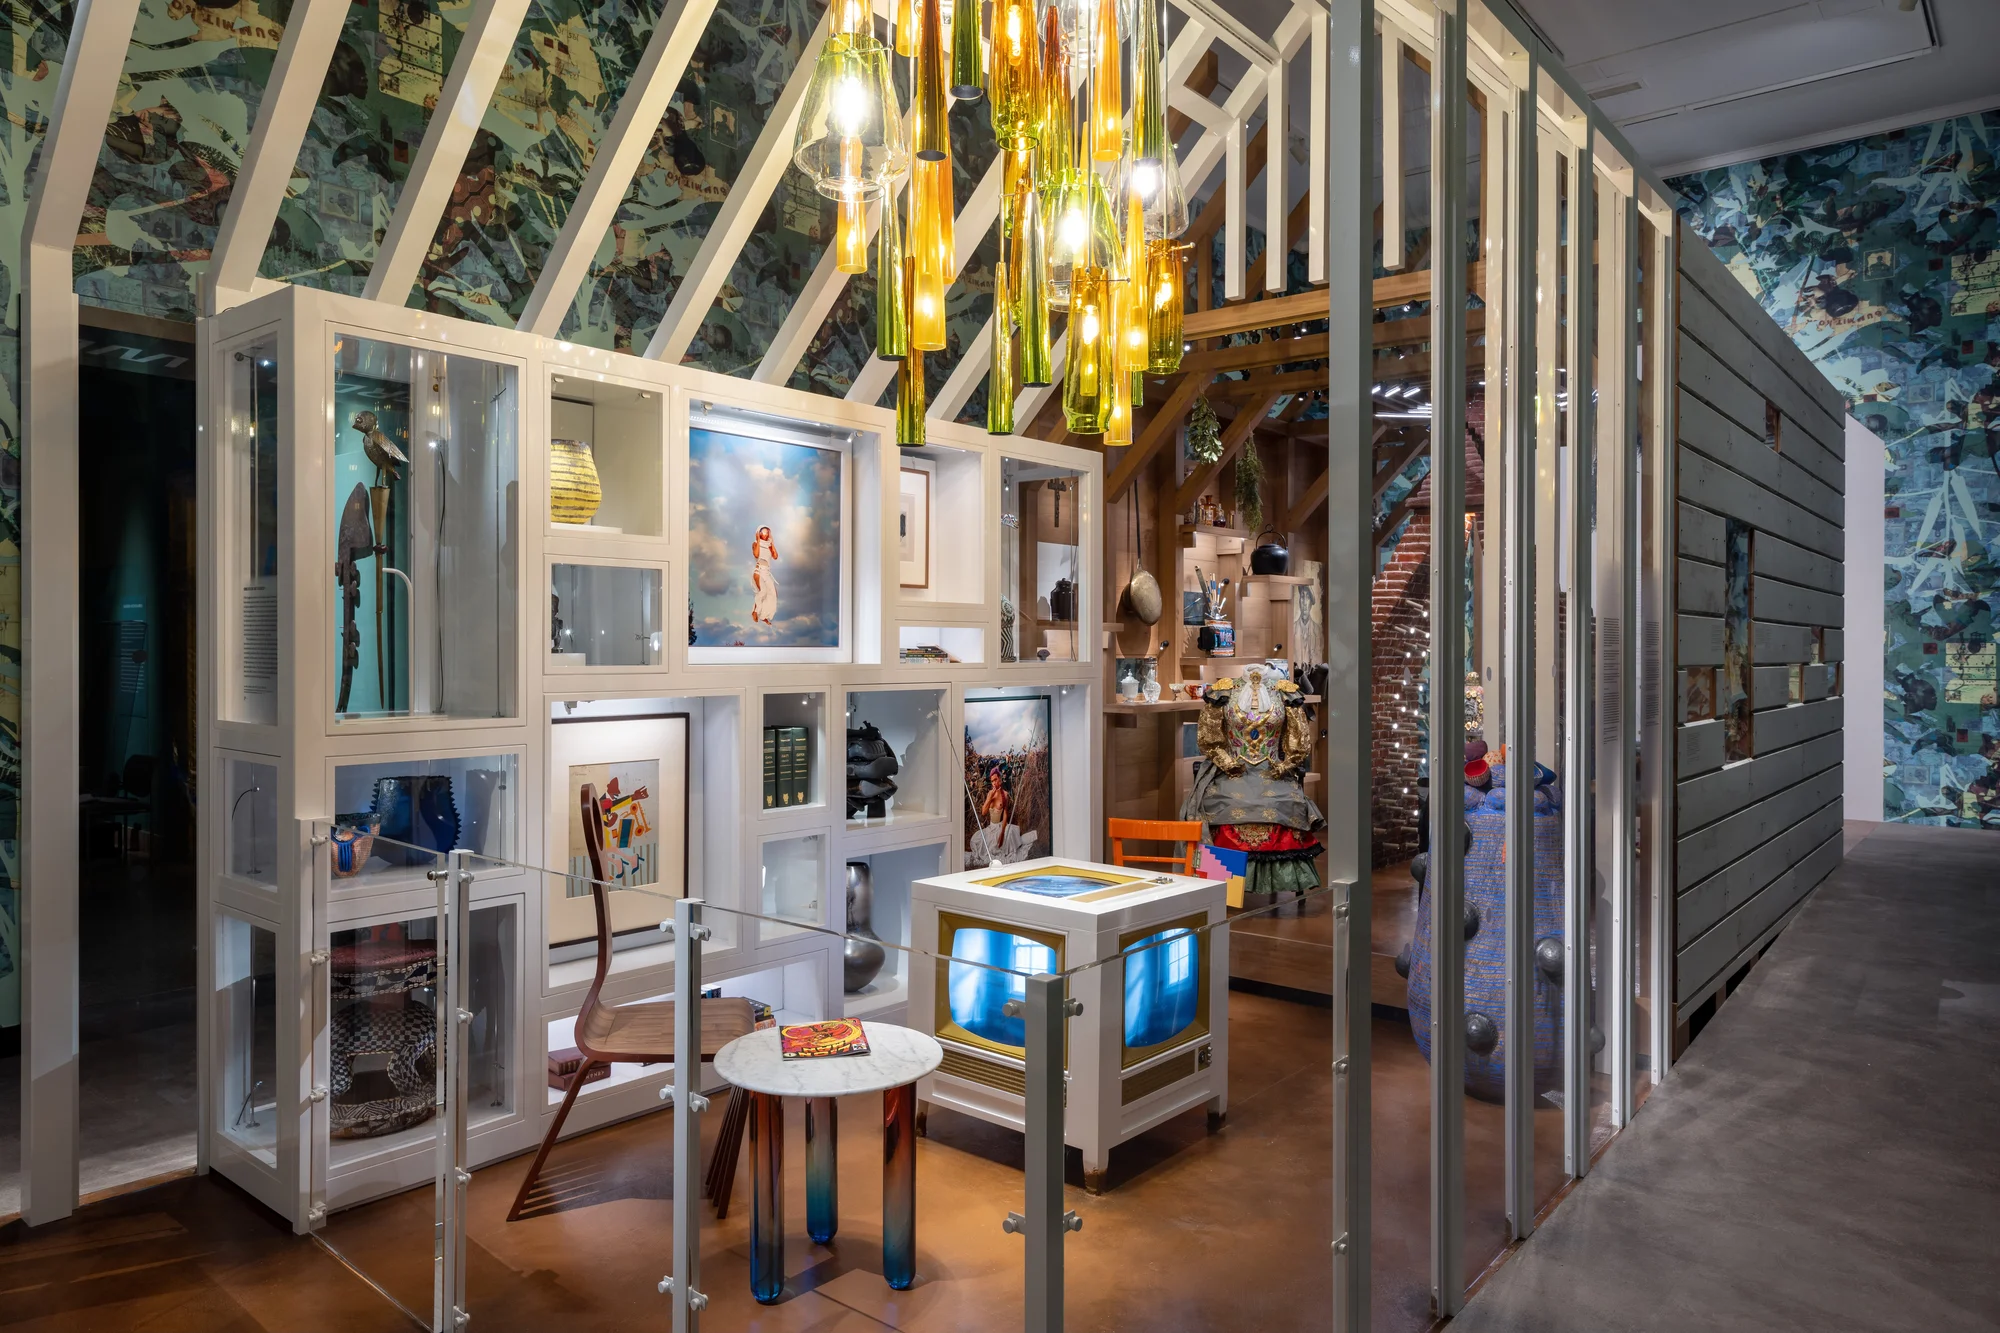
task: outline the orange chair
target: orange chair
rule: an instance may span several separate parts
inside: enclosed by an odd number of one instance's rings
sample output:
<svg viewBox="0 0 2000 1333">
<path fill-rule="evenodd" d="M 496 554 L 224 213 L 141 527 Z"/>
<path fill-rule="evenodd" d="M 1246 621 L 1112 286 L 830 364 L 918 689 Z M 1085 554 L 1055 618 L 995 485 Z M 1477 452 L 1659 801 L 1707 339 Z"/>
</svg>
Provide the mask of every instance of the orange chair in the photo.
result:
<svg viewBox="0 0 2000 1333">
<path fill-rule="evenodd" d="M 1112 864 L 1123 866 L 1144 863 L 1171 867 L 1174 873 L 1190 876 L 1195 875 L 1202 838 L 1201 821 L 1160 821 L 1111 818 L 1107 822 Z M 1125 849 L 1125 840 L 1144 842 L 1178 844 L 1180 851 L 1171 856 L 1129 853 Z"/>
</svg>

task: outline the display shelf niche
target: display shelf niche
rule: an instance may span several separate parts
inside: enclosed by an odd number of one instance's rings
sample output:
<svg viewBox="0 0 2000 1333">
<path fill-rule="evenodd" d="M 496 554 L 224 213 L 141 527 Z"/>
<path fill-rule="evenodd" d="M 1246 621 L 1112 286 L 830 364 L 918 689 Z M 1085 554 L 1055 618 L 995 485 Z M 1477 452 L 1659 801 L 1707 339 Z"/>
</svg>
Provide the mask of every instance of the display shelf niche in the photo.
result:
<svg viewBox="0 0 2000 1333">
<path fill-rule="evenodd" d="M 588 442 L 599 481 L 601 501 L 590 523 L 549 522 L 550 532 L 586 538 L 658 538 L 664 533 L 665 392 L 570 374 L 554 374 L 550 382 L 549 438 Z M 553 448 L 548 452 L 551 484 L 558 463 Z"/>
</svg>

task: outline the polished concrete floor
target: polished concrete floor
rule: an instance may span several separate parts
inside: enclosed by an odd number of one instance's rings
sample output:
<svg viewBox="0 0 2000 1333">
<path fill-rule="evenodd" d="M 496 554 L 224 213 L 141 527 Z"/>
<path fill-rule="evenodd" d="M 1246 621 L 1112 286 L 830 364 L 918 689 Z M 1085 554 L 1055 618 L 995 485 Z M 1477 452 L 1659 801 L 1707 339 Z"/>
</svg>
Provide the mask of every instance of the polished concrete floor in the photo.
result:
<svg viewBox="0 0 2000 1333">
<path fill-rule="evenodd" d="M 1752 970 L 1628 1129 L 1518 1255 L 1487 1283 L 1452 1327 L 1470 1333 L 1807 1330 L 1992 1330 L 2000 1327 L 2000 1133 L 2000 842 L 1990 832 L 1876 825 L 1847 852 L 1847 859 Z"/>
</svg>

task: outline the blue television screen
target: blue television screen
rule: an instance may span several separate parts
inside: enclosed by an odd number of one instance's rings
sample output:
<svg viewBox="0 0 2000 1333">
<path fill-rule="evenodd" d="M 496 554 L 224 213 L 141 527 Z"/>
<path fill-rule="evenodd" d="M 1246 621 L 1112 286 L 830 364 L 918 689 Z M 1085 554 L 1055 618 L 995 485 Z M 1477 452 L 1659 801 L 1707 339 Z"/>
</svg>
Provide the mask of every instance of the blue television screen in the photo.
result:
<svg viewBox="0 0 2000 1333">
<path fill-rule="evenodd" d="M 1026 999 L 1026 975 L 1057 971 L 1055 949 L 1037 941 L 994 928 L 962 927 L 953 930 L 947 979 L 949 1015 L 956 1024 L 973 1035 L 1002 1046 L 1025 1046 L 1025 1018 L 1006 1015 L 1003 1007 L 1011 999 Z"/>
<path fill-rule="evenodd" d="M 1187 927 L 1175 927 L 1134 942 L 1125 952 L 1124 1043 L 1128 1049 L 1150 1047 L 1165 1043 L 1188 1028 L 1197 1018 L 1200 982 L 1198 939 Z"/>
</svg>

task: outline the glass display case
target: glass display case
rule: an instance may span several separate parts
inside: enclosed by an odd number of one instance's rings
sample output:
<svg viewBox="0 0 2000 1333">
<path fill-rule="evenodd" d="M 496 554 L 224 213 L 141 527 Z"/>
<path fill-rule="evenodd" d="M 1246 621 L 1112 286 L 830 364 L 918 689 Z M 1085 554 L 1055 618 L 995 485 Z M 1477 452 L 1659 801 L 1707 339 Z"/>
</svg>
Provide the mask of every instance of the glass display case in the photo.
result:
<svg viewBox="0 0 2000 1333">
<path fill-rule="evenodd" d="M 977 451 L 934 445 L 898 451 L 897 508 L 894 531 L 897 542 L 897 594 L 903 602 L 974 604 L 983 602 L 986 560 L 985 456 Z"/>
<path fill-rule="evenodd" d="M 762 768 L 760 809 L 767 813 L 823 808 L 826 800 L 824 775 L 826 695 L 823 691 L 771 691 L 763 695 Z"/>
<path fill-rule="evenodd" d="M 817 926 L 823 924 L 823 906 L 827 880 L 826 859 L 827 837 L 819 832 L 801 835 L 766 839 L 761 846 L 760 893 L 760 913 L 767 917 L 777 917 Z M 791 933 L 786 928 L 763 922 L 759 933 L 767 939 Z"/>
<path fill-rule="evenodd" d="M 1001 640 L 998 661 L 1076 660 L 1082 655 L 1078 625 L 1092 590 L 1086 587 L 1082 529 L 1085 474 L 1074 469 L 1007 458 L 1001 464 Z"/>
<path fill-rule="evenodd" d="M 635 537 L 659 537 L 663 532 L 665 432 L 665 394 L 660 391 L 560 374 L 552 376 L 549 422 L 551 435 L 548 455 L 549 521 L 552 531 Z"/>
<path fill-rule="evenodd" d="M 278 767 L 268 761 L 230 756 L 226 762 L 225 794 L 228 800 L 226 827 L 226 874 L 274 889 L 278 884 L 277 815 Z"/>
<path fill-rule="evenodd" d="M 233 915 L 217 916 L 211 1017 L 215 1050 L 212 1115 L 221 1136 L 250 1157 L 272 1169 L 277 1167 L 280 1126 L 277 1069 L 277 952 L 275 931 Z"/>
<path fill-rule="evenodd" d="M 903 665 L 923 666 L 976 665 L 985 662 L 985 631 L 982 627 L 956 625 L 934 626 L 900 625 L 899 630 L 899 660 Z"/>
<path fill-rule="evenodd" d="M 944 723 L 947 695 L 942 689 L 892 690 L 850 690 L 847 700 L 845 811 L 849 829 L 949 816 L 956 793 L 948 784 L 944 749 L 949 739 Z"/>
<path fill-rule="evenodd" d="M 587 667 L 649 667 L 663 664 L 663 570 L 653 567 L 554 562 L 550 565 L 548 665 L 552 668 Z"/>
<path fill-rule="evenodd" d="M 383 759 L 337 765 L 334 769 L 334 797 L 337 824 L 360 835 L 334 871 L 335 888 L 354 878 L 400 871 L 420 863 L 428 869 L 434 855 L 461 848 L 487 858 L 511 859 L 515 843 L 518 755 L 501 753 L 488 755 Z"/>
<path fill-rule="evenodd" d="M 278 366 L 275 337 L 267 333 L 227 352 L 220 377 L 225 417 L 218 439 L 223 451 L 215 476 L 221 511 L 233 517 L 219 538 L 222 582 L 217 608 L 222 640 L 229 648 L 217 659 L 226 678 L 218 701 L 224 716 L 232 721 L 268 725 L 277 721 L 279 675 L 285 658 L 279 643 L 278 596 L 283 560 L 279 529 L 279 491 Z"/>
<path fill-rule="evenodd" d="M 327 494 L 337 589 L 331 647 L 336 719 L 429 715 L 472 718 L 515 717 L 518 605 L 516 518 L 519 442 L 518 371 L 512 366 L 349 334 L 334 339 L 332 486 Z"/>
</svg>

